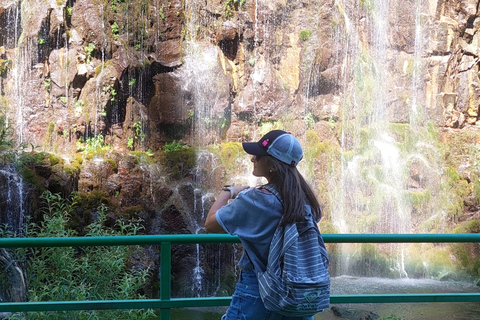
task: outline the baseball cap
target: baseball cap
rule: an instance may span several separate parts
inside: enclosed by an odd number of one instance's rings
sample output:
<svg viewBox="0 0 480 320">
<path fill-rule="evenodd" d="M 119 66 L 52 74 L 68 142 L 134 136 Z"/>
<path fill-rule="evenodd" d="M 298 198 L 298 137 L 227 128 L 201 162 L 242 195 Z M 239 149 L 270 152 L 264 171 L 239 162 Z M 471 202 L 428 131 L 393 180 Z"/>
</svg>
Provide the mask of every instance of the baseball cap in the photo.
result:
<svg viewBox="0 0 480 320">
<path fill-rule="evenodd" d="M 246 142 L 242 143 L 243 149 L 249 154 L 259 156 L 271 156 L 291 166 L 296 166 L 303 157 L 303 151 L 300 143 L 291 133 L 281 130 L 273 130 L 264 135 L 258 142 Z"/>
</svg>

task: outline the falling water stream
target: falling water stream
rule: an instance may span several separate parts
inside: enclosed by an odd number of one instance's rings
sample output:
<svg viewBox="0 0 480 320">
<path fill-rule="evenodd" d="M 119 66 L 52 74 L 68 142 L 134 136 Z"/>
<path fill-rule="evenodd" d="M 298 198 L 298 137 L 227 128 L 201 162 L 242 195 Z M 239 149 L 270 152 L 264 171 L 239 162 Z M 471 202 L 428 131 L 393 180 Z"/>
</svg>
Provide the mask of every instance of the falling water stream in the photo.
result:
<svg viewBox="0 0 480 320">
<path fill-rule="evenodd" d="M 21 232 L 25 221 L 25 214 L 27 207 L 25 203 L 27 193 L 25 184 L 20 174 L 13 166 L 10 165 L 0 168 L 0 202 L 1 212 L 0 223 L 7 226 L 8 229 L 13 232 Z"/>
<path fill-rule="evenodd" d="M 332 184 L 336 186 L 332 221 L 341 233 L 383 233 L 404 234 L 412 232 L 412 207 L 407 195 L 420 190 L 406 189 L 408 175 L 415 159 L 421 159 L 430 167 L 435 167 L 441 152 L 426 151 L 422 146 L 429 145 L 436 148 L 425 133 L 428 123 L 419 109 L 419 94 L 422 90 L 421 84 L 420 63 L 423 47 L 420 22 L 422 7 L 417 0 L 414 13 L 416 24 L 414 56 L 413 62 L 407 62 L 411 71 L 410 96 L 407 101 L 411 107 L 406 111 L 412 125 L 408 128 L 395 119 L 394 110 L 390 103 L 398 92 L 392 79 L 392 65 L 401 64 L 404 58 L 393 56 L 389 41 L 389 35 L 393 26 L 389 23 L 389 19 L 398 4 L 394 1 L 378 1 L 358 2 L 338 1 L 339 12 L 341 12 L 346 35 L 337 45 L 345 48 L 348 53 L 343 64 L 349 70 L 353 70 L 353 87 L 351 82 L 343 83 L 343 124 L 342 136 L 341 180 Z M 391 244 L 388 248 L 384 246 L 382 250 L 391 257 L 390 268 L 397 276 L 408 277 L 405 267 L 406 250 L 404 244 Z M 345 244 L 341 246 L 343 254 L 337 270 L 341 274 L 357 274 L 352 261 L 359 259 L 359 251 L 366 246 Z M 366 16 L 361 19 L 353 18 L 361 11 L 360 6 L 366 7 Z M 361 38 L 360 31 L 367 28 L 368 41 Z"/>
</svg>

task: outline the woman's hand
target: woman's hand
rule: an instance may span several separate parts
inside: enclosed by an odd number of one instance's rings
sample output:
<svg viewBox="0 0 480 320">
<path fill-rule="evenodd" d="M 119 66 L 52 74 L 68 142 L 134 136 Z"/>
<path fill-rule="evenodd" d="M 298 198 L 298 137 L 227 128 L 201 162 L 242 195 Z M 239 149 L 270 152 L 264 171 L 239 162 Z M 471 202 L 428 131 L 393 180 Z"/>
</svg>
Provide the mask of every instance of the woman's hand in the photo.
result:
<svg viewBox="0 0 480 320">
<path fill-rule="evenodd" d="M 233 190 L 233 195 L 232 199 L 235 199 L 241 191 L 242 191 L 249 188 L 249 186 L 245 186 L 235 185 L 236 186 L 232 186 Z"/>
<path fill-rule="evenodd" d="M 236 185 L 229 188 L 232 188 L 232 192 L 223 189 L 210 209 L 207 215 L 205 222 L 205 228 L 207 232 L 212 233 L 222 233 L 226 231 L 222 227 L 217 221 L 215 216 L 217 211 L 228 203 L 228 200 L 236 198 L 240 192 L 244 190 L 250 188 L 247 186 Z"/>
</svg>

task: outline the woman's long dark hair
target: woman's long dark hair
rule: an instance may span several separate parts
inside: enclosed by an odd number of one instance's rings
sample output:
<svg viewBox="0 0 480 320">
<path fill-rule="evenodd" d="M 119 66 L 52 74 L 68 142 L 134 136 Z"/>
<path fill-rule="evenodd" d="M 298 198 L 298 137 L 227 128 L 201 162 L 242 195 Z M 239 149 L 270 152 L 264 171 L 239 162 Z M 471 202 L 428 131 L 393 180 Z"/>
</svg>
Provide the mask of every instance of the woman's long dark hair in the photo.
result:
<svg viewBox="0 0 480 320">
<path fill-rule="evenodd" d="M 302 221 L 305 213 L 305 203 L 311 206 L 314 219 L 319 220 L 322 214 L 320 205 L 309 185 L 305 180 L 296 167 L 284 163 L 268 155 L 267 160 L 267 165 L 273 169 L 272 175 L 268 184 L 273 186 L 279 193 L 283 201 L 283 217 L 280 225 L 284 226 L 295 222 Z"/>
</svg>

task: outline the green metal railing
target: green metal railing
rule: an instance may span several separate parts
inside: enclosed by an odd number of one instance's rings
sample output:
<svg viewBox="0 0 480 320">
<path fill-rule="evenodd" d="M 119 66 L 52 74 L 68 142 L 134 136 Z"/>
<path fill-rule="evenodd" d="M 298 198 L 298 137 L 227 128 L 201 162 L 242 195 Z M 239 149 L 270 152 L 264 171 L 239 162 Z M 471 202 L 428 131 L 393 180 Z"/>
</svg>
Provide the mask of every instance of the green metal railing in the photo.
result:
<svg viewBox="0 0 480 320">
<path fill-rule="evenodd" d="M 119 300 L 73 301 L 25 302 L 6 302 L 0 303 L 0 312 L 62 311 L 67 310 L 139 309 L 159 309 L 161 320 L 170 320 L 170 309 L 175 308 L 219 306 L 228 306 L 232 297 L 171 298 L 171 244 L 238 243 L 239 238 L 227 235 L 208 234 L 204 235 L 155 235 L 133 236 L 89 237 L 41 238 L 0 238 L 0 248 L 51 247 L 111 246 L 152 245 L 160 245 L 161 250 L 160 259 L 160 299 Z M 458 243 L 463 242 L 480 243 L 480 234 L 322 234 L 326 243 Z M 480 293 L 439 293 L 434 294 L 378 294 L 332 295 L 330 300 L 331 304 L 349 303 L 407 303 L 430 302 L 480 302 Z"/>
</svg>

